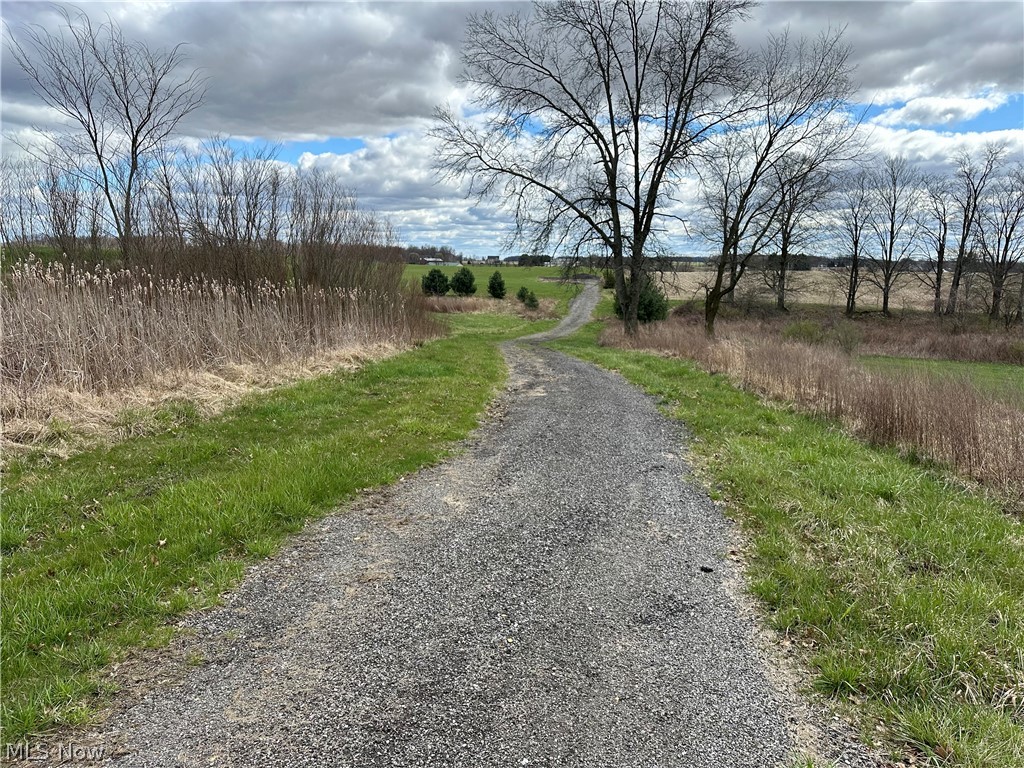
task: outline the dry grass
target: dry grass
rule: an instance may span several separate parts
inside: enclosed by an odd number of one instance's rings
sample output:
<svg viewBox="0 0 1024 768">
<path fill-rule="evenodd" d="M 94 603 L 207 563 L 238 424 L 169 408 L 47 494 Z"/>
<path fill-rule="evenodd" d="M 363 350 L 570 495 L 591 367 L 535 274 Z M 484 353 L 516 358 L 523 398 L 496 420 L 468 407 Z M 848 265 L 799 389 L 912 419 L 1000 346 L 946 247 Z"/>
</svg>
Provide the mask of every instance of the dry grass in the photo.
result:
<svg viewBox="0 0 1024 768">
<path fill-rule="evenodd" d="M 56 458 L 64 458 L 83 449 L 157 431 L 186 423 L 194 418 L 210 418 L 239 403 L 245 395 L 340 370 L 355 370 L 366 363 L 384 359 L 403 350 L 404 346 L 380 343 L 321 351 L 306 359 L 280 363 L 269 367 L 252 364 L 231 364 L 216 369 L 195 371 L 183 370 L 168 371 L 153 378 L 145 384 L 100 392 L 71 390 L 58 386 L 49 386 L 18 396 L 17 402 L 9 402 L 10 389 L 5 387 L 0 395 L 0 409 L 6 414 L 0 441 L 0 453 L 4 459 L 33 452 Z"/>
<path fill-rule="evenodd" d="M 547 298 L 538 300 L 538 308 L 532 310 L 513 297 L 507 297 L 502 300 L 481 297 L 431 296 L 425 298 L 427 308 L 431 311 L 444 314 L 463 313 L 493 313 L 520 316 L 531 320 L 542 319 L 551 319 L 559 317 L 557 300 Z"/>
<path fill-rule="evenodd" d="M 964 378 L 934 376 L 910 372 L 870 372 L 838 349 L 761 337 L 743 337 L 734 330 L 726 339 L 708 340 L 697 325 L 679 318 L 642 329 L 636 339 L 628 339 L 616 324 L 603 332 L 600 343 L 622 347 L 647 349 L 694 360 L 708 372 L 725 374 L 738 385 L 766 397 L 791 402 L 802 410 L 839 420 L 853 433 L 871 443 L 894 446 L 907 453 L 942 463 L 971 478 L 977 479 L 1019 501 L 1024 500 L 1024 406 L 980 389 Z"/>
<path fill-rule="evenodd" d="M 430 311 L 444 314 L 493 312 L 506 310 L 505 303 L 488 298 L 472 296 L 468 297 L 452 296 L 427 296 L 425 299 L 426 305 Z"/>
<path fill-rule="evenodd" d="M 723 339 L 759 339 L 792 340 L 832 344 L 850 353 L 924 359 L 998 363 L 1024 365 L 1024 340 L 1019 327 L 1008 329 L 1001 323 L 991 323 L 984 317 L 945 317 L 917 311 L 890 318 L 875 314 L 858 315 L 850 320 L 836 310 L 800 307 L 788 313 L 762 307 L 753 308 L 725 307 L 716 326 L 716 335 Z M 702 308 L 684 304 L 672 311 L 678 322 L 698 326 L 703 322 Z"/>
<path fill-rule="evenodd" d="M 441 333 L 441 326 L 432 319 L 421 297 L 411 293 L 307 290 L 263 285 L 253 298 L 231 285 L 199 278 L 160 280 L 138 273 L 102 271 L 86 272 L 62 266 L 28 263 L 15 266 L 5 278 L 0 397 L 5 444 L 43 444 L 62 452 L 95 438 L 107 439 L 138 430 L 169 402 L 188 402 L 201 413 L 212 413 L 238 400 L 241 394 L 384 355 Z"/>
<path fill-rule="evenodd" d="M 846 272 L 839 270 L 811 270 L 790 272 L 788 291 L 791 303 L 841 308 L 845 307 L 845 294 Z M 918 311 L 930 311 L 932 307 L 931 289 L 913 274 L 906 274 L 897 281 L 890 299 L 891 311 L 897 314 Z M 703 300 L 705 284 L 713 274 L 705 269 L 686 272 L 665 272 L 662 277 L 664 287 L 669 298 L 679 300 Z M 982 310 L 988 295 L 988 283 L 980 274 L 967 274 L 963 286 L 964 296 L 961 304 L 964 308 Z M 766 284 L 756 275 L 750 274 L 737 287 L 737 301 L 742 304 L 770 301 L 772 297 Z M 858 293 L 857 307 L 860 312 L 880 312 L 882 308 L 882 295 L 880 289 L 865 280 Z M 1019 278 L 1012 277 L 1005 293 L 1012 298 L 1019 290 Z"/>
</svg>

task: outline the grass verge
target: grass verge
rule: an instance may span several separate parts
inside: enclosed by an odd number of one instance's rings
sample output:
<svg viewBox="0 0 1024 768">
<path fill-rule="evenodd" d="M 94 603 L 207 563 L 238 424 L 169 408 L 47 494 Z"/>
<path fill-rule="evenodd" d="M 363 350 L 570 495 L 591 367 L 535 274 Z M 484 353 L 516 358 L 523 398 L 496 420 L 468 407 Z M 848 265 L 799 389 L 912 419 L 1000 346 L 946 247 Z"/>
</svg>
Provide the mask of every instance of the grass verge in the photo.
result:
<svg viewBox="0 0 1024 768">
<path fill-rule="evenodd" d="M 59 725 L 80 723 L 90 715 L 91 696 L 102 691 L 96 673 L 130 647 L 161 641 L 167 620 L 187 610 L 210 605 L 242 575 L 247 562 L 274 553 L 285 536 L 364 489 L 392 482 L 402 475 L 438 460 L 472 429 L 506 373 L 494 342 L 549 326 L 506 316 L 458 316 L 452 336 L 350 373 L 328 375 L 244 400 L 239 406 L 209 421 L 197 420 L 156 435 L 133 439 L 112 447 L 87 451 L 49 468 L 15 460 L 9 467 L 4 491 L 0 540 L 3 555 L 2 660 L 3 699 L 0 744 Z"/>
<path fill-rule="evenodd" d="M 690 449 L 722 497 L 735 509 L 749 542 L 747 575 L 753 592 L 767 608 L 770 624 L 803 652 L 814 674 L 814 689 L 853 708 L 869 740 L 883 739 L 898 754 L 939 765 L 1002 768 L 1024 764 L 1024 534 L 1019 521 L 942 472 L 909 462 L 891 450 L 872 448 L 844 434 L 834 423 L 770 405 L 685 361 L 638 352 L 596 346 L 600 324 L 592 324 L 572 339 L 551 344 L 567 353 L 621 372 L 626 378 L 662 400 L 668 413 L 686 424 L 695 438 Z"/>
</svg>

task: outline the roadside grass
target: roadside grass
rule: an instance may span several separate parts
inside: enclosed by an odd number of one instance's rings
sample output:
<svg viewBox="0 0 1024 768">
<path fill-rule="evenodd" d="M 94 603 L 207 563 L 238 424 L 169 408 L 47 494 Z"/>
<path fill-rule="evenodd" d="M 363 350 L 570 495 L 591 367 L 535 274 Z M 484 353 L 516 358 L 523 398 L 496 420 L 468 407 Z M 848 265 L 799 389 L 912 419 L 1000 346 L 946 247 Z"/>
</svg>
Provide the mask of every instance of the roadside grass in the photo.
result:
<svg viewBox="0 0 1024 768">
<path fill-rule="evenodd" d="M 601 323 L 592 323 L 571 339 L 552 343 L 554 348 L 614 370 L 659 399 L 672 417 L 684 421 L 694 438 L 690 449 L 721 500 L 727 501 L 747 535 L 747 576 L 752 592 L 766 607 L 770 624 L 803 655 L 813 671 L 813 688 L 843 705 L 858 718 L 866 741 L 883 740 L 898 755 L 941 765 L 999 768 L 1024 765 L 1024 533 L 1019 520 L 943 471 L 906 460 L 892 450 L 873 448 L 848 436 L 833 422 L 796 413 L 734 388 L 724 376 L 704 373 L 691 362 L 596 345 Z"/>
<path fill-rule="evenodd" d="M 506 288 L 506 301 L 516 301 L 515 297 L 518 290 L 524 286 L 533 291 L 539 299 L 554 299 L 559 314 L 564 314 L 570 301 L 578 291 L 578 286 L 559 282 L 564 273 L 560 267 L 525 267 L 501 265 L 467 265 L 474 275 L 477 289 L 475 296 L 493 301 L 487 292 L 487 283 L 494 271 L 499 271 L 504 279 Z M 403 275 L 404 279 L 418 287 L 423 276 L 435 267 L 428 265 L 411 265 L 406 266 Z M 451 278 L 460 267 L 437 267 Z"/>
<path fill-rule="evenodd" d="M 940 377 L 967 379 L 980 389 L 1005 397 L 1020 404 L 1024 398 L 1024 367 L 1018 365 L 994 363 L 971 362 L 878 356 L 861 356 L 859 361 L 870 369 L 885 372 L 924 372 Z"/>
<path fill-rule="evenodd" d="M 132 647 L 166 642 L 169 619 L 187 610 L 209 606 L 242 575 L 246 564 L 274 553 L 287 535 L 366 489 L 382 485 L 443 458 L 472 429 L 506 374 L 496 342 L 553 325 L 509 316 L 472 315 L 448 319 L 454 335 L 352 372 L 328 375 L 244 399 L 240 405 L 211 420 L 188 418 L 173 422 L 167 431 L 88 451 L 48 467 L 16 460 L 9 465 L 4 489 L 0 536 L 3 557 L 2 660 L 3 695 L 0 743 L 12 743 L 32 733 L 87 720 L 103 687 L 97 672 Z"/>
</svg>

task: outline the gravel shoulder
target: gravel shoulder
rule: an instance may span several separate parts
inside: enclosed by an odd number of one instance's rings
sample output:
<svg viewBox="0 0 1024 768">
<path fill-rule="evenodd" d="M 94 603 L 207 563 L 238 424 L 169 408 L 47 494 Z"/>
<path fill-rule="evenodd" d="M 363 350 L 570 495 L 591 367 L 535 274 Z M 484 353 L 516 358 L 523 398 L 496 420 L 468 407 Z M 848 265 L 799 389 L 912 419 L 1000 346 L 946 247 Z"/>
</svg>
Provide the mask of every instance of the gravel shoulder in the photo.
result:
<svg viewBox="0 0 1024 768">
<path fill-rule="evenodd" d="M 736 588 L 740 573 L 726 555 L 734 532 L 721 511 L 688 479 L 683 433 L 647 398 L 616 375 L 535 345 L 586 322 L 598 297 L 597 284 L 587 285 L 558 329 L 506 347 L 511 377 L 499 409 L 457 457 L 365 499 L 355 507 L 311 524 L 276 557 L 253 568 L 223 607 L 184 620 L 187 638 L 177 652 L 193 662 L 113 714 L 82 742 L 103 746 L 109 763 L 136 766 L 427 766 L 780 766 L 807 745 L 806 715 L 787 686 L 767 671 L 754 620 Z"/>
</svg>

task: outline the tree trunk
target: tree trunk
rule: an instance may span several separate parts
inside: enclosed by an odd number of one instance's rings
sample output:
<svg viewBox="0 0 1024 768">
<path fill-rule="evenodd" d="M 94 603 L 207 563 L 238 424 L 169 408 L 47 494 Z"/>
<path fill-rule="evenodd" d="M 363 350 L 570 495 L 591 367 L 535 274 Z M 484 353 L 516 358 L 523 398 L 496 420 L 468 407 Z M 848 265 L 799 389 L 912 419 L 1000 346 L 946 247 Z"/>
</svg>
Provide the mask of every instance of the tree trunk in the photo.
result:
<svg viewBox="0 0 1024 768">
<path fill-rule="evenodd" d="M 963 272 L 963 265 L 964 257 L 958 254 L 951 279 L 949 294 L 945 311 L 946 316 L 955 314 L 957 310 L 959 290 Z"/>
<path fill-rule="evenodd" d="M 989 314 L 990 320 L 998 320 L 1001 313 L 1002 300 L 1004 289 L 1005 275 L 993 274 L 993 285 L 992 300 Z"/>
<path fill-rule="evenodd" d="M 716 277 L 714 285 L 708 290 L 705 302 L 705 332 L 708 338 L 714 337 L 715 329 L 715 321 L 720 307 L 723 294 L 723 285 L 726 265 L 724 252 L 716 270 Z"/>
<path fill-rule="evenodd" d="M 940 246 L 937 251 L 936 273 L 934 290 L 933 309 L 934 314 L 941 314 L 942 310 L 942 283 L 944 268 L 944 255 L 945 251 L 944 246 Z"/>
<path fill-rule="evenodd" d="M 850 272 L 847 289 L 846 315 L 852 317 L 856 310 L 856 301 L 859 284 L 859 256 L 855 254 L 851 260 Z"/>
<path fill-rule="evenodd" d="M 889 306 L 891 287 L 891 282 L 885 281 L 883 288 L 883 301 L 882 312 L 885 317 L 891 317 Z"/>
<path fill-rule="evenodd" d="M 787 266 L 787 256 L 783 255 L 781 258 L 776 300 L 776 308 L 781 311 L 788 311 L 786 305 Z"/>
</svg>

